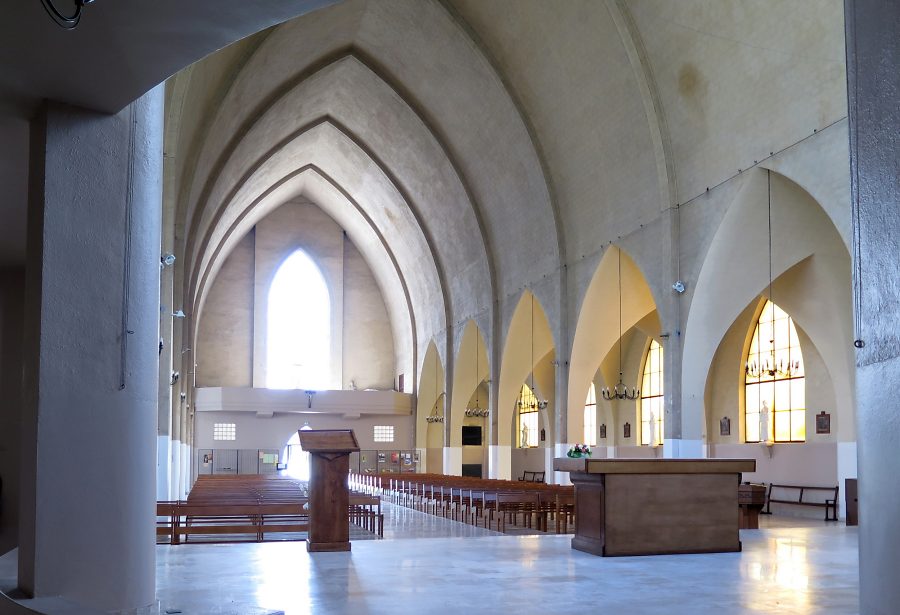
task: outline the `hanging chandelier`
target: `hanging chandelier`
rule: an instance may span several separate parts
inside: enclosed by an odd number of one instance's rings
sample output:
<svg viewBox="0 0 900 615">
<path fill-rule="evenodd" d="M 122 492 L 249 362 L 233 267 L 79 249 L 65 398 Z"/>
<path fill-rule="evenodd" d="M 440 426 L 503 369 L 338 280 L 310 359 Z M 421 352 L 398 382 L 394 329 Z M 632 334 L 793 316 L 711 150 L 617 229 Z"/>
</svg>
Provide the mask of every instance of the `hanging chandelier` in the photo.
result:
<svg viewBox="0 0 900 615">
<path fill-rule="evenodd" d="M 526 401 L 520 398 L 517 402 L 518 409 L 522 410 L 526 409 L 531 410 L 537 409 L 542 410 L 546 408 L 549 404 L 548 399 L 538 399 L 535 393 L 534 368 L 535 370 L 534 353 L 533 355 L 534 347 L 534 295 L 532 292 L 531 297 L 531 314 L 530 318 L 531 336 L 530 366 L 531 370 L 531 384 L 530 388 L 532 393 L 532 400 Z"/>
<path fill-rule="evenodd" d="M 801 362 L 797 360 L 776 359 L 775 352 L 775 339 L 768 339 L 768 356 L 764 357 L 760 356 L 760 360 L 748 359 L 745 365 L 745 375 L 752 379 L 758 379 L 766 376 L 771 377 L 790 378 L 798 374 L 801 369 Z M 772 321 L 774 322 L 774 312 L 775 306 L 773 290 L 773 257 L 772 224 L 771 177 L 770 170 L 767 169 L 767 221 L 768 243 L 768 300 L 772 304 L 773 316 Z"/>
<path fill-rule="evenodd" d="M 635 387 L 631 387 L 630 391 L 623 381 L 622 358 L 622 303 L 621 280 L 621 249 L 617 248 L 618 252 L 618 286 L 619 308 L 619 336 L 618 340 L 619 358 L 619 379 L 617 384 L 611 389 L 605 386 L 601 391 L 603 398 L 607 400 L 632 400 L 637 399 L 640 395 L 640 390 Z"/>
<path fill-rule="evenodd" d="M 431 423 L 444 423 L 444 418 L 443 414 L 438 414 L 438 406 L 440 401 L 444 397 L 445 393 L 442 392 L 437 399 L 431 410 L 430 414 L 425 418 L 426 422 Z"/>
<path fill-rule="evenodd" d="M 438 406 L 441 399 L 445 396 L 445 392 L 441 392 L 434 403 L 429 415 L 425 419 L 427 423 L 444 423 L 444 418 L 443 413 L 438 413 Z M 438 357 L 435 356 L 434 370 L 435 372 L 435 386 L 437 389 L 438 383 Z"/>
<path fill-rule="evenodd" d="M 465 413 L 465 417 L 478 417 L 482 418 L 490 416 L 490 409 L 480 407 L 480 386 L 481 382 L 478 378 L 479 372 L 478 339 L 479 340 L 477 332 L 476 331 L 475 348 L 475 380 L 479 382 L 476 386 L 476 393 L 475 408 L 466 408 Z"/>
</svg>

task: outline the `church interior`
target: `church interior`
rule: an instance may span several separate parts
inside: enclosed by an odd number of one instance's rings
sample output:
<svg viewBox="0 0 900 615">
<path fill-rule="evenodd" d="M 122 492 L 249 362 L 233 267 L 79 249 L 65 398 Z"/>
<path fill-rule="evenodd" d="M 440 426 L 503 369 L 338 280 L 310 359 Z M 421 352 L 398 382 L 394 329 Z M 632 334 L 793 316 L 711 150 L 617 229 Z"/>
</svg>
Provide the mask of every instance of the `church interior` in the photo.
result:
<svg viewBox="0 0 900 615">
<path fill-rule="evenodd" d="M 891 384 L 900 383 L 897 214 L 900 111 L 900 8 L 872 0 L 284 0 L 278 2 L 89 0 L 39 0 L 8 9 L 2 28 L 0 217 L 0 613 L 302 613 L 446 611 L 453 600 L 472 613 L 495 607 L 497 597 L 521 612 L 558 612 L 586 604 L 614 612 L 896 612 L 900 493 L 892 488 L 900 426 Z M 560 493 L 584 494 L 558 462 L 586 448 L 592 460 L 753 460 L 740 482 L 765 485 L 770 502 L 759 529 L 740 529 L 739 552 L 598 558 L 570 547 L 581 513 L 560 533 Z M 302 432 L 351 429 L 358 445 L 347 458 L 352 483 L 377 501 L 378 525 L 352 531 L 351 553 L 307 553 L 300 542 L 176 545 L 159 543 L 160 504 L 190 501 L 197 487 L 281 477 L 305 485 L 312 471 Z M 418 477 L 542 483 L 556 494 L 555 530 L 479 519 L 473 493 L 444 501 L 411 487 Z M 474 573 L 493 594 L 466 589 Z M 659 589 L 659 603 L 644 597 L 648 582 Z"/>
</svg>

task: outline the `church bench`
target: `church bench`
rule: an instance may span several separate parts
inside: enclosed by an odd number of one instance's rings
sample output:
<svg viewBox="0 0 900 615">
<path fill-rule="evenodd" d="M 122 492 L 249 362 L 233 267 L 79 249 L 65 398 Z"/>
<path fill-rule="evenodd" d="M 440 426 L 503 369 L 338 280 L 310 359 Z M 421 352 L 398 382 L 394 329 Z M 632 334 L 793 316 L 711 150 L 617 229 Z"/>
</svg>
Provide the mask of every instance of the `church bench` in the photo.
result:
<svg viewBox="0 0 900 615">
<path fill-rule="evenodd" d="M 523 474 L 519 481 L 526 482 L 543 483 L 545 479 L 545 471 L 523 471 Z"/>
<path fill-rule="evenodd" d="M 770 509 L 771 503 L 818 507 L 825 507 L 825 521 L 837 521 L 836 511 L 838 498 L 839 486 L 830 487 L 769 484 L 768 489 L 765 514 L 772 514 Z M 826 492 L 826 495 L 830 493 L 832 497 L 824 499 L 824 501 L 815 501 L 803 500 L 807 492 Z M 773 492 L 776 488 L 779 492 L 773 498 Z"/>
</svg>

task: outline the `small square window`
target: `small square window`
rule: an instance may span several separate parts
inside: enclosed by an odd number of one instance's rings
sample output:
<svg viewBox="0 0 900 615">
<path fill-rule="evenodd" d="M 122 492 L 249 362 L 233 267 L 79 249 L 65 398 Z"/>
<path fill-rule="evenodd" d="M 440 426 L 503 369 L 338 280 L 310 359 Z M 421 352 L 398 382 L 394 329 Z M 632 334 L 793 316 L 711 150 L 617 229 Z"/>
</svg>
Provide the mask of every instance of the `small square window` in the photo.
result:
<svg viewBox="0 0 900 615">
<path fill-rule="evenodd" d="M 394 426 L 388 426 L 376 425 L 374 428 L 374 442 L 394 442 Z"/>
<path fill-rule="evenodd" d="M 225 441 L 232 441 L 236 440 L 236 424 L 230 423 L 214 423 L 213 438 L 214 440 Z"/>
</svg>

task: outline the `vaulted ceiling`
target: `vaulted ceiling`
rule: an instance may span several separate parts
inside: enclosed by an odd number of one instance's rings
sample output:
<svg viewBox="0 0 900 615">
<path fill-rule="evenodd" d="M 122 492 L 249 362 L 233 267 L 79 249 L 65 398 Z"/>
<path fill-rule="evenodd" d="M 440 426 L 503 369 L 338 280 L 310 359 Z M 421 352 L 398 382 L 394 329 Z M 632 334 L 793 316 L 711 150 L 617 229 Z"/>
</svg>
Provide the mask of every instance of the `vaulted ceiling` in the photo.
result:
<svg viewBox="0 0 900 615">
<path fill-rule="evenodd" d="M 846 116 L 841 6 L 825 0 L 786 3 L 728 0 L 590 0 L 563 2 L 532 0 L 346 0 L 265 31 L 209 57 L 179 74 L 168 87 L 166 201 L 178 211 L 179 237 L 190 273 L 185 282 L 184 296 L 201 308 L 204 293 L 231 247 L 265 212 L 299 193 L 309 197 L 339 221 L 369 261 L 385 295 L 394 325 L 422 351 L 430 340 L 473 318 L 490 338 L 505 327 L 524 287 L 532 289 L 553 323 L 571 317 L 606 245 L 642 230 L 661 241 L 665 235 L 664 214 L 769 155 Z M 658 258 L 636 255 L 652 286 L 665 265 Z"/>
</svg>

